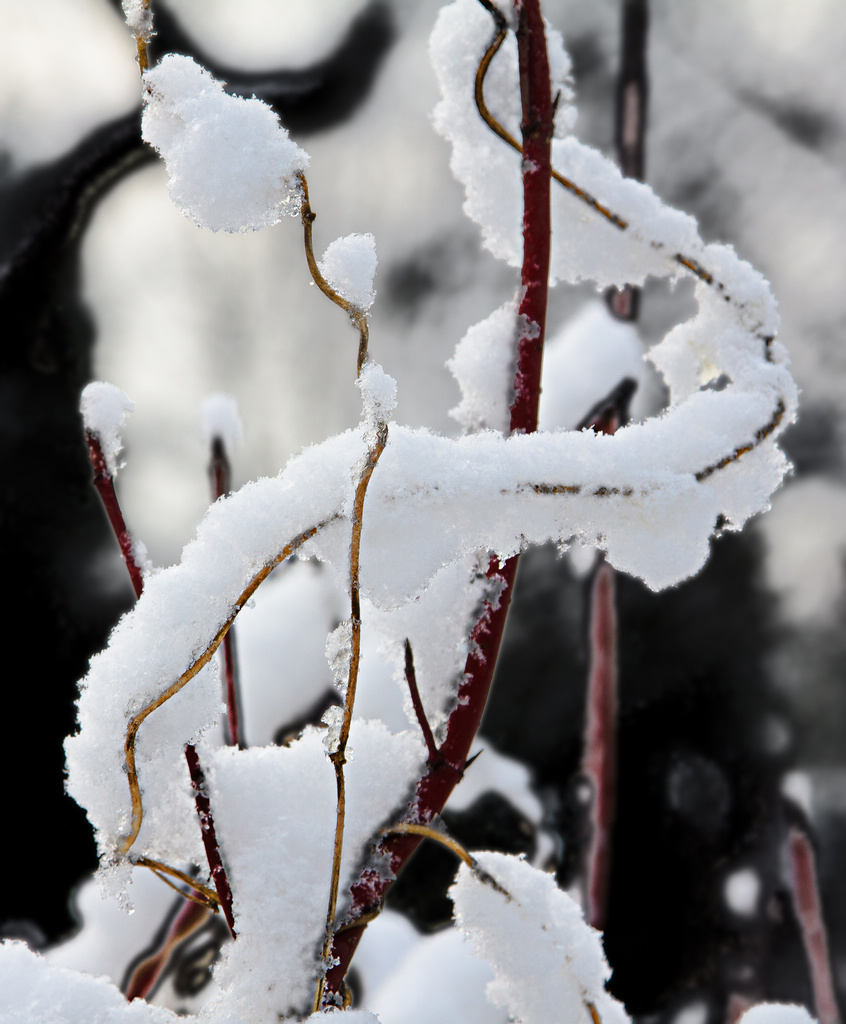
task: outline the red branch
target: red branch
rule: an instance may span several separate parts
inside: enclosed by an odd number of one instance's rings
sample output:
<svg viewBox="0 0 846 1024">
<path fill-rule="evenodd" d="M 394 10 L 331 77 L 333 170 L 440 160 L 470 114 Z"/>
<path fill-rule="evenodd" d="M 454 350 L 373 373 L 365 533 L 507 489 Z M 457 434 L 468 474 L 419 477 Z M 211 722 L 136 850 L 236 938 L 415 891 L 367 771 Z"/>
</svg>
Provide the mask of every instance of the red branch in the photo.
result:
<svg viewBox="0 0 846 1024">
<path fill-rule="evenodd" d="M 136 561 L 132 543 L 117 499 L 112 476 L 108 468 L 99 437 L 90 431 L 86 431 L 86 440 L 93 472 L 93 483 L 101 499 L 119 546 L 129 573 L 136 596 L 140 598 L 143 588 L 143 579 L 141 571 Z"/>
<path fill-rule="evenodd" d="M 591 653 L 585 745 L 582 769 L 592 783 L 593 797 L 592 819 L 593 831 L 588 853 L 586 919 L 594 928 L 602 929 L 605 917 L 611 857 L 611 834 L 615 815 L 616 785 L 617 656 L 616 651 L 615 575 L 612 567 L 604 563 L 599 566 L 593 582 L 590 649 Z"/>
<path fill-rule="evenodd" d="M 201 826 L 202 838 L 210 870 L 211 877 L 217 892 L 222 910 L 233 939 L 236 938 L 232 902 L 232 895 L 225 869 L 223 865 L 215 831 L 214 822 L 206 789 L 205 778 L 194 744 L 187 744 L 185 750 L 185 754 L 195 795 L 195 802 Z"/>
<path fill-rule="evenodd" d="M 545 328 L 551 236 L 550 211 L 551 144 L 553 115 L 546 44 L 540 0 L 515 0 L 519 21 L 517 32 L 522 103 L 524 216 L 523 221 L 524 259 L 521 280 L 523 290 L 511 422 L 512 431 L 531 432 L 537 428 L 542 352 Z M 438 760 L 420 781 L 408 819 L 421 824 L 429 823 L 440 813 L 462 774 L 484 711 L 505 626 L 519 558 L 513 557 L 502 566 L 493 558 L 488 569 L 490 588 L 482 613 L 470 635 L 470 649 L 455 706 L 448 719 L 446 737 L 438 752 Z M 336 933 L 332 949 L 335 965 L 326 975 L 327 996 L 338 992 L 368 921 L 379 911 L 392 880 L 408 860 L 421 840 L 414 835 L 393 835 L 385 838 L 377 848 L 389 870 L 366 869 L 351 889 L 352 902 L 346 925 Z"/>
<path fill-rule="evenodd" d="M 788 860 L 794 907 L 799 924 L 808 962 L 817 1014 L 820 1024 L 839 1024 L 841 1020 L 834 990 L 826 928 L 823 917 L 816 868 L 814 851 L 807 835 L 794 825 L 788 832 Z"/>
<path fill-rule="evenodd" d="M 234 626 L 227 631 L 223 641 L 223 652 L 225 687 L 225 699 L 227 714 L 224 724 L 226 743 L 243 749 L 247 746 L 242 731 L 240 710 L 241 704 L 239 675 Z M 224 444 L 220 437 L 214 437 L 212 441 L 212 452 L 209 470 L 213 501 L 230 492 L 231 471 Z"/>
<path fill-rule="evenodd" d="M 140 963 L 133 971 L 126 989 L 126 999 L 131 1002 L 134 998 L 146 998 L 151 992 L 175 949 L 180 943 L 208 920 L 210 915 L 209 908 L 187 899 L 179 910 L 160 948 Z"/>
</svg>

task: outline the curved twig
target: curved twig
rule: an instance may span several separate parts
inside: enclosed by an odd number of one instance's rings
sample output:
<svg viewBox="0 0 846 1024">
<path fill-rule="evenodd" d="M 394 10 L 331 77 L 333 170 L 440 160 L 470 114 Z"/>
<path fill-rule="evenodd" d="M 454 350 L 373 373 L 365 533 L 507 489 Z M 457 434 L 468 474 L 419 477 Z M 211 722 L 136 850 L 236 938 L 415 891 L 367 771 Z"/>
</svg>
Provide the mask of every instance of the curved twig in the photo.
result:
<svg viewBox="0 0 846 1024">
<path fill-rule="evenodd" d="M 190 900 L 211 909 L 217 914 L 220 907 L 220 902 L 217 895 L 213 890 L 194 879 L 186 873 L 178 869 L 173 868 L 159 861 L 142 856 L 134 859 L 133 863 L 149 869 L 168 885 Z M 185 893 L 171 882 L 166 876 L 170 876 L 182 882 L 192 891 Z"/>
<path fill-rule="evenodd" d="M 234 604 L 232 612 L 202 653 L 175 682 L 129 720 L 124 746 L 126 759 L 125 767 L 127 774 L 132 806 L 131 828 L 120 847 L 119 854 L 125 856 L 134 844 L 140 831 L 143 818 L 143 807 L 137 773 L 135 748 L 138 729 L 150 714 L 176 694 L 209 663 L 238 614 L 260 585 L 278 565 L 338 516 L 335 516 L 301 533 L 287 544 L 274 559 L 258 571 Z"/>
<path fill-rule="evenodd" d="M 366 313 L 341 295 L 327 282 L 320 270 L 314 254 L 313 243 L 313 223 L 316 217 L 310 206 L 307 181 L 303 172 L 298 172 L 298 181 L 302 196 L 301 209 L 301 219 L 304 231 L 304 247 L 309 270 L 316 285 L 330 300 L 344 310 L 349 316 L 351 321 L 359 332 L 359 345 L 357 359 L 357 376 L 360 374 L 367 357 L 369 338 L 369 327 Z"/>
<path fill-rule="evenodd" d="M 461 844 L 446 834 L 426 825 L 409 822 L 401 822 L 380 830 L 380 835 L 403 834 L 411 834 L 434 840 L 449 849 L 465 863 L 469 868 L 475 872 L 478 866 L 476 861 Z"/>
<path fill-rule="evenodd" d="M 484 7 L 494 16 L 497 28 L 494 36 L 478 66 L 475 78 L 474 95 L 477 109 L 482 119 L 491 131 L 518 153 L 522 155 L 523 147 L 491 113 L 484 99 L 484 81 L 491 63 L 502 45 L 507 35 L 504 19 L 500 13 L 495 11 L 490 3 L 480 0 Z M 552 177 L 556 182 L 610 223 L 622 231 L 629 230 L 630 223 L 615 213 L 585 190 L 553 168 Z M 682 253 L 674 253 L 669 258 L 705 283 L 723 294 L 723 298 L 740 310 L 747 304 L 735 300 L 728 292 L 725 285 L 695 259 Z M 769 346 L 773 338 L 760 332 L 756 335 L 765 343 L 765 359 L 771 360 Z M 665 249 L 664 243 L 653 240 L 651 244 L 658 249 Z"/>
<path fill-rule="evenodd" d="M 344 711 L 337 747 L 330 755 L 336 778 L 337 802 L 336 823 L 333 850 L 333 861 L 322 954 L 324 964 L 330 964 L 334 938 L 346 813 L 344 766 L 346 762 L 346 749 L 350 732 L 358 679 L 361 649 L 360 556 L 364 502 L 368 486 L 376 466 L 387 444 L 388 424 L 383 421 L 377 424 L 375 441 L 368 453 L 358 482 L 354 499 L 350 559 L 351 641 L 350 665 L 344 703 Z M 326 969 L 320 972 L 314 996 L 314 1012 L 320 1011 L 326 980 Z"/>
</svg>

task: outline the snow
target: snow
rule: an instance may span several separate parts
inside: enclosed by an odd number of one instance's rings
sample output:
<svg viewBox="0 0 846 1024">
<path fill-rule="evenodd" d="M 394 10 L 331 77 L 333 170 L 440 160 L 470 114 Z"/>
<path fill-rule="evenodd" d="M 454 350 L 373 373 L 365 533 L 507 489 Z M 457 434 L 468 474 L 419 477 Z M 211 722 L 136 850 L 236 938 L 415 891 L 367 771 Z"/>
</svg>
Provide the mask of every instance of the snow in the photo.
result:
<svg viewBox="0 0 846 1024">
<path fill-rule="evenodd" d="M 510 406 L 513 400 L 513 384 L 516 341 L 521 330 L 515 301 L 510 301 L 496 310 L 484 320 L 470 328 L 456 347 L 455 354 L 446 364 L 460 386 L 462 398 L 458 405 L 449 414 L 468 432 L 484 429 L 490 429 L 508 432 L 510 425 Z"/>
<path fill-rule="evenodd" d="M 222 442 L 227 453 L 231 454 L 243 435 L 243 425 L 239 413 L 237 401 L 234 396 L 224 393 L 214 393 L 204 400 L 200 408 L 200 417 L 203 434 L 207 444 L 211 444 L 213 440 L 218 439 Z"/>
<path fill-rule="evenodd" d="M 739 1024 L 815 1024 L 814 1019 L 805 1007 L 796 1005 L 776 1003 L 762 1003 L 746 1011 L 740 1019 Z"/>
<path fill-rule="evenodd" d="M 577 315 L 549 338 L 544 348 L 542 392 L 539 414 L 539 428 L 543 430 L 562 428 L 573 429 L 581 422 L 594 405 L 626 377 L 641 383 L 645 375 L 644 348 L 635 326 L 612 317 L 603 301 L 595 300 L 586 304 Z"/>
<path fill-rule="evenodd" d="M 377 263 L 374 235 L 370 234 L 354 234 L 334 240 L 326 249 L 318 265 L 321 273 L 332 288 L 350 303 L 355 310 L 365 313 L 372 305 L 376 296 L 373 284 Z"/>
<path fill-rule="evenodd" d="M 750 868 L 744 868 L 730 874 L 725 881 L 724 895 L 728 907 L 735 913 L 741 916 L 750 917 L 757 913 L 761 891 L 761 882 L 760 875 L 754 870 Z"/>
<path fill-rule="evenodd" d="M 144 0 L 122 0 L 122 5 L 127 24 L 135 37 L 140 39 L 148 44 L 153 35 L 153 21 L 149 3 Z"/>
<path fill-rule="evenodd" d="M 76 1024 L 173 1024 L 184 1019 L 167 1009 L 152 1006 L 139 1000 L 128 1003 L 118 988 L 103 978 L 96 978 L 52 965 L 44 958 L 30 951 L 23 943 L 5 941 L 0 944 L 0 1016 L 5 1024 L 54 1024 L 59 1021 Z"/>
<path fill-rule="evenodd" d="M 217 832 L 233 893 L 237 941 L 226 947 L 214 975 L 227 1011 L 241 1013 L 245 1020 L 274 1020 L 278 1014 L 300 1013 L 313 996 L 328 901 L 332 863 L 336 797 L 334 771 L 325 754 L 320 730 L 311 728 L 289 746 L 241 751 L 226 747 L 204 755 Z M 422 769 L 425 751 L 420 740 L 408 733 L 395 737 L 380 722 L 354 722 L 350 740 L 357 757 L 345 770 L 347 809 L 340 891 L 346 894 L 379 827 L 401 815 Z"/>
<path fill-rule="evenodd" d="M 85 429 L 99 439 L 108 470 L 113 478 L 118 470 L 117 458 L 123 446 L 122 433 L 128 414 L 134 410 L 134 402 L 123 392 L 113 385 L 105 382 L 92 382 L 83 389 L 80 407 Z"/>
<path fill-rule="evenodd" d="M 256 230 L 279 222 L 285 214 L 298 214 L 300 202 L 297 174 L 308 165 L 308 156 L 289 137 L 271 108 L 255 98 L 249 99 L 228 95 L 219 82 L 190 58 L 171 54 L 142 76 L 146 87 L 142 132 L 145 141 L 156 148 L 165 160 L 168 173 L 168 191 L 173 203 L 198 225 L 216 231 L 238 232 Z"/>
<path fill-rule="evenodd" d="M 591 1018 L 586 1002 L 594 1004 L 604 1024 L 621 1024 L 629 1019 L 621 1005 L 604 990 L 611 972 L 603 953 L 600 934 L 585 923 L 580 907 L 556 885 L 554 877 L 513 856 L 489 852 L 476 855 L 478 869 L 474 872 L 463 863 L 450 893 L 455 905 L 455 922 L 472 943 L 474 954 L 489 961 L 495 977 L 487 986 L 487 998 L 523 1024 L 539 1024 L 548 1019 L 550 1005 L 555 1006 L 557 1016 L 565 1021 L 590 1024 Z"/>
</svg>

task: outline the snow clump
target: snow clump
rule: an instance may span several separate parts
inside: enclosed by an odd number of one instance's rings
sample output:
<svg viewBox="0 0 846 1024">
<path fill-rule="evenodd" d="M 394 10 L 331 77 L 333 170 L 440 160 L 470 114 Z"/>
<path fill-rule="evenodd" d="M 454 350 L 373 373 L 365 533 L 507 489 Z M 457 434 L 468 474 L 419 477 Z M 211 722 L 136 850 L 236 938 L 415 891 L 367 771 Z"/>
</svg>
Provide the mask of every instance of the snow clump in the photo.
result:
<svg viewBox="0 0 846 1024">
<path fill-rule="evenodd" d="M 260 100 L 228 95 L 222 84 L 189 57 L 170 54 L 143 76 L 146 88 L 142 130 L 143 139 L 159 151 L 166 162 L 169 194 L 173 202 L 196 224 L 214 231 L 243 232 L 277 224 L 285 214 L 298 214 L 300 206 L 298 175 L 308 164 L 308 155 L 291 140 L 272 109 Z"/>
<path fill-rule="evenodd" d="M 321 273 L 332 288 L 342 296 L 357 312 L 367 312 L 376 298 L 373 284 L 377 263 L 374 235 L 368 234 L 354 234 L 337 239 L 328 246 L 318 265 Z"/>
<path fill-rule="evenodd" d="M 122 431 L 125 426 L 127 414 L 134 410 L 134 402 L 123 392 L 114 385 L 104 382 L 92 382 L 82 391 L 80 409 L 83 419 L 85 430 L 99 440 L 109 473 L 114 478 L 118 469 L 117 458 L 122 448 Z"/>
</svg>

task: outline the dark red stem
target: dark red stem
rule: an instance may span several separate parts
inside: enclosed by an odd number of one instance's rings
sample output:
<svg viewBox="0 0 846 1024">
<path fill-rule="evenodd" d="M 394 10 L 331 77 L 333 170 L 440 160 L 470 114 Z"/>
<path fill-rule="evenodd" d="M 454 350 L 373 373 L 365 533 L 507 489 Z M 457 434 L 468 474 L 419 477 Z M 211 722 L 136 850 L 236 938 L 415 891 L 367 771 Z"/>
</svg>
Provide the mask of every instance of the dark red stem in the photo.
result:
<svg viewBox="0 0 846 1024">
<path fill-rule="evenodd" d="M 93 472 L 93 483 L 101 499 L 124 559 L 136 596 L 140 598 L 143 588 L 143 576 L 136 561 L 132 543 L 117 499 L 112 476 L 109 471 L 99 438 L 96 434 L 86 430 L 86 440 Z"/>
<path fill-rule="evenodd" d="M 823 916 L 813 847 L 807 835 L 797 827 L 793 826 L 788 831 L 788 859 L 793 901 L 807 957 L 817 1015 L 820 1024 L 839 1024 L 841 1020 L 834 989 L 826 927 Z"/>
<path fill-rule="evenodd" d="M 221 909 L 233 938 L 236 938 L 232 902 L 232 894 L 217 842 L 214 823 L 206 787 L 204 774 L 194 744 L 188 744 L 185 749 L 186 760 L 188 764 L 191 781 L 195 794 L 195 802 L 200 822 L 203 842 L 212 880 L 219 898 Z"/>
<path fill-rule="evenodd" d="M 603 929 L 605 918 L 611 858 L 611 835 L 615 815 L 616 789 L 617 656 L 616 649 L 615 575 L 612 567 L 602 562 L 594 578 L 592 592 L 590 649 L 591 659 L 588 690 L 583 771 L 592 784 L 593 799 L 592 816 L 592 833 L 587 859 L 587 920 L 594 928 Z"/>
<path fill-rule="evenodd" d="M 422 701 L 417 683 L 412 650 L 410 642 L 406 637 L 405 644 L 405 674 L 413 707 L 425 741 L 430 765 L 436 763 L 440 756 Z"/>
<path fill-rule="evenodd" d="M 524 196 L 522 294 L 511 431 L 531 432 L 537 428 L 542 353 L 546 315 L 551 235 L 550 216 L 551 145 L 553 112 L 546 41 L 539 0 L 514 0 L 519 19 L 517 33 L 523 117 L 523 192 Z M 470 637 L 470 650 L 454 708 L 449 717 L 445 739 L 438 751 L 438 758 L 420 781 L 408 819 L 424 825 L 432 821 L 442 810 L 455 785 L 460 781 L 486 704 L 504 630 L 518 562 L 516 555 L 502 566 L 493 558 L 488 568 L 489 594 Z M 331 953 L 337 964 L 326 974 L 327 995 L 338 992 L 369 918 L 378 913 L 391 882 L 384 871 L 366 869 L 351 889 L 352 901 L 346 925 L 336 933 Z M 387 857 L 391 876 L 397 875 L 422 840 L 412 835 L 394 835 L 382 840 L 378 851 Z"/>
<path fill-rule="evenodd" d="M 240 709 L 241 705 L 239 670 L 234 625 L 226 634 L 223 641 L 223 653 L 225 684 L 225 699 L 227 711 L 224 727 L 226 743 L 244 749 L 246 745 L 242 730 Z M 212 441 L 212 451 L 209 469 L 213 497 L 214 501 L 230 492 L 231 470 L 224 443 L 220 437 L 214 437 Z"/>
<path fill-rule="evenodd" d="M 617 83 L 615 139 L 618 162 L 624 176 L 643 180 L 645 171 L 645 141 L 648 95 L 647 49 L 649 18 L 648 0 L 623 0 L 621 26 L 620 65 Z M 639 311 L 640 289 L 630 284 L 620 289 L 612 287 L 607 292 L 608 306 L 614 316 L 623 321 L 636 321 Z"/>
</svg>

